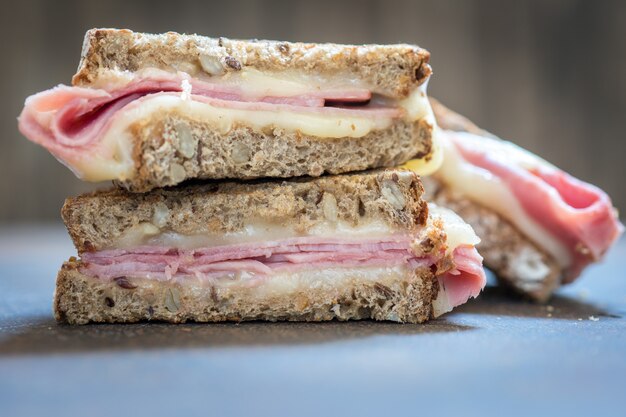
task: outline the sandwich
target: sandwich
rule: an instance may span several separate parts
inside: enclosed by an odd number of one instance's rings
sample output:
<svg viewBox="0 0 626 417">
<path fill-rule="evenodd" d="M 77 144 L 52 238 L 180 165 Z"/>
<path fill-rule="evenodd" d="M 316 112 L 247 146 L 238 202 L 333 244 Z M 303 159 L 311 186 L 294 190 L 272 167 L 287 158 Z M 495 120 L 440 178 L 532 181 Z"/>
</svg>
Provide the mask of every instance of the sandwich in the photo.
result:
<svg viewBox="0 0 626 417">
<path fill-rule="evenodd" d="M 431 99 L 433 109 L 439 128 L 437 135 L 443 154 L 443 163 L 435 174 L 423 180 L 429 199 L 453 210 L 472 226 L 482 241 L 478 247 L 486 265 L 495 272 L 501 283 L 536 301 L 545 302 L 560 285 L 573 282 L 588 265 L 601 259 L 624 230 L 608 195 L 598 188 L 575 178 L 535 155 L 509 142 L 504 141 L 481 129 L 462 116 L 450 110 L 435 100 Z"/>
<path fill-rule="evenodd" d="M 130 322 L 153 320 L 177 323 L 188 321 L 300 320 L 307 321 L 369 319 L 419 323 L 438 316 L 478 294 L 486 283 L 481 260 L 474 246 L 479 241 L 470 227 L 451 211 L 424 202 L 423 189 L 416 173 L 397 169 L 311 178 L 241 182 L 204 182 L 139 194 L 116 188 L 67 199 L 61 214 L 79 255 L 64 263 L 58 275 L 53 310 L 58 321 L 76 324 L 92 322 Z"/>
<path fill-rule="evenodd" d="M 419 176 L 437 170 L 442 154 L 425 88 L 431 72 L 428 52 L 413 45 L 345 45 L 233 40 L 172 33 L 153 35 L 113 29 L 93 29 L 86 34 L 80 64 L 70 86 L 61 85 L 29 97 L 17 122 L 24 136 L 46 148 L 81 179 L 94 182 L 112 180 L 115 187 L 67 199 L 61 213 L 77 251 L 59 270 L 54 298 L 54 317 L 65 323 L 163 321 L 171 323 L 258 320 L 328 320 L 369 319 L 419 323 L 438 316 L 477 296 L 486 283 L 481 258 L 475 248 L 479 240 L 471 227 L 450 210 L 425 202 Z M 380 169 L 400 165 L 413 157 L 412 170 Z"/>
<path fill-rule="evenodd" d="M 144 192 L 155 188 L 175 185 L 189 179 L 249 179 L 271 177 L 319 176 L 325 173 L 336 174 L 398 165 L 416 157 L 421 159 L 420 173 L 435 170 L 437 161 L 431 158 L 433 122 L 425 89 L 431 72 L 428 51 L 412 45 L 345 45 L 233 40 L 172 33 L 153 35 L 113 29 L 93 29 L 86 33 L 80 64 L 70 86 L 61 85 L 29 97 L 19 118 L 19 129 L 26 137 L 47 149 L 80 178 L 87 181 L 113 180 L 118 185 L 135 192 Z"/>
</svg>

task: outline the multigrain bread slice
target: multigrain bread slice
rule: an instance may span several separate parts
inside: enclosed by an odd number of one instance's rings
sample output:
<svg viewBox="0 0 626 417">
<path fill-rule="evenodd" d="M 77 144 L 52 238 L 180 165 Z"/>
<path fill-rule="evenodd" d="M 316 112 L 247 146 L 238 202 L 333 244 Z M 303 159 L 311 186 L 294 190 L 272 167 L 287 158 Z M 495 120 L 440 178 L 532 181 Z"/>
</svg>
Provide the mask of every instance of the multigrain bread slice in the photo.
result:
<svg viewBox="0 0 626 417">
<path fill-rule="evenodd" d="M 251 288 L 219 287 L 197 283 L 182 285 L 177 283 L 140 279 L 128 281 L 105 281 L 80 273 L 81 263 L 71 260 L 64 264 L 58 275 L 54 299 L 54 311 L 57 321 L 72 324 L 85 324 L 91 322 L 127 323 L 150 320 L 180 323 L 189 321 L 208 322 L 261 320 L 276 321 L 315 321 L 369 319 L 414 323 L 421 323 L 433 317 L 433 303 L 440 287 L 429 270 L 380 271 L 377 278 L 372 280 L 363 279 L 358 268 L 342 276 L 342 281 L 319 279 L 333 272 L 328 270 L 306 271 L 274 278 L 292 282 L 300 279 L 304 282 L 301 287 L 292 285 L 294 290 L 273 295 L 268 290 L 259 295 L 259 287 Z"/>
<path fill-rule="evenodd" d="M 426 189 L 426 199 L 453 210 L 472 226 L 482 242 L 477 247 L 484 259 L 484 265 L 494 271 L 500 283 L 537 302 L 546 302 L 559 285 L 563 271 L 557 261 L 548 253 L 537 245 L 520 230 L 498 214 L 487 208 L 447 188 L 445 184 L 434 178 L 424 178 L 424 185 Z M 463 116 L 452 111 L 431 97 L 431 103 L 438 125 L 444 130 L 463 131 L 483 136 L 493 136 Z"/>
<path fill-rule="evenodd" d="M 335 174 L 360 171 L 371 168 L 396 166 L 411 158 L 422 158 L 431 153 L 432 125 L 424 119 L 414 122 L 399 122 L 383 130 L 374 130 L 362 137 L 322 138 L 297 132 L 292 132 L 276 127 L 260 133 L 245 125 L 237 126 L 225 134 L 217 132 L 211 124 L 201 120 L 195 120 L 176 112 L 168 112 L 136 124 L 133 129 L 135 147 L 133 153 L 136 175 L 124 181 L 114 181 L 117 185 L 133 192 L 144 192 L 159 187 L 175 185 L 187 179 L 222 179 L 226 178 L 251 179 L 266 177 L 287 178 L 303 176 L 319 176 L 325 173 Z"/>
<path fill-rule="evenodd" d="M 429 218 L 420 180 L 413 172 L 401 170 L 389 170 L 356 174 L 291 180 L 199 184 L 135 194 L 119 189 L 96 192 L 67 200 L 62 211 L 63 218 L 81 259 L 72 258 L 64 264 L 58 275 L 54 303 L 55 316 L 59 321 L 74 324 L 93 322 L 133 322 L 145 320 L 161 320 L 175 323 L 189 321 L 296 320 L 303 321 L 370 319 L 418 323 L 441 314 L 452 307 L 441 307 L 439 276 L 454 267 L 450 255 L 445 255 L 446 235 L 442 220 Z M 374 236 L 395 240 L 409 235 L 411 251 L 424 257 L 435 256 L 434 264 L 407 263 L 387 264 L 361 263 L 357 264 L 325 263 L 293 270 L 277 269 L 266 280 L 251 281 L 239 272 L 229 278 L 203 279 L 196 277 L 137 275 L 131 272 L 106 278 L 89 264 L 99 262 L 98 255 L 116 262 L 139 262 L 136 253 L 146 253 L 150 256 L 173 252 L 145 251 L 146 245 L 162 244 L 164 236 L 184 248 L 184 238 L 211 237 L 202 244 L 221 245 L 216 239 L 231 239 L 212 253 L 233 247 L 233 236 L 244 236 L 243 246 L 249 249 L 262 241 L 250 239 L 250 230 L 257 226 L 272 240 L 306 236 L 315 238 L 307 241 L 310 246 L 319 235 L 325 245 L 347 239 L 351 246 Z M 185 251 L 181 257 L 196 256 Z"/>
<path fill-rule="evenodd" d="M 248 67 L 264 71 L 279 72 L 295 70 L 307 73 L 327 75 L 344 74 L 367 81 L 374 92 L 387 96 L 401 98 L 406 97 L 415 86 L 425 83 L 432 71 L 428 64 L 430 56 L 429 52 L 417 46 L 404 44 L 390 45 L 344 45 L 328 43 L 299 43 L 263 40 L 236 40 L 181 34 L 170 32 L 163 34 L 148 34 L 116 29 L 93 29 L 86 32 L 79 67 L 72 80 L 74 85 L 87 86 L 96 81 L 103 71 L 136 71 L 146 68 L 157 68 L 169 71 L 183 71 L 193 76 L 201 73 L 212 75 L 217 73 L 239 71 Z"/>
<path fill-rule="evenodd" d="M 417 174 L 403 170 L 383 170 L 373 172 L 322 177 L 314 179 L 304 178 L 287 181 L 273 180 L 247 182 L 214 182 L 155 190 L 150 193 L 134 194 L 121 189 L 109 189 L 67 199 L 62 209 L 62 216 L 69 233 L 79 253 L 110 248 L 118 238 L 130 231 L 156 228 L 182 234 L 210 234 L 239 232 L 251 223 L 267 223 L 294 228 L 294 233 L 303 233 L 312 228 L 331 222 L 344 222 L 352 227 L 365 226 L 376 219 L 391 228 L 413 231 L 425 225 L 428 214 L 427 204 L 422 198 L 423 188 Z"/>
</svg>

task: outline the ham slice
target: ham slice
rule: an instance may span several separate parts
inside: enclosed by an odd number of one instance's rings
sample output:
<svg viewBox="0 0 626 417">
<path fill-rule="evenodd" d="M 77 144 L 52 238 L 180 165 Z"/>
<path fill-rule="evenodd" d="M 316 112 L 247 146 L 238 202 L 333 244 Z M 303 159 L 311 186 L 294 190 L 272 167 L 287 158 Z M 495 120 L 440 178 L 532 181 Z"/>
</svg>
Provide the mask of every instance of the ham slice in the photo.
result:
<svg viewBox="0 0 626 417">
<path fill-rule="evenodd" d="M 348 268 L 361 267 L 392 267 L 403 265 L 413 268 L 428 268 L 434 266 L 444 254 L 436 254 L 425 257 L 417 257 L 411 250 L 412 237 L 408 235 L 392 235 L 385 238 L 365 239 L 361 241 L 335 238 L 303 237 L 259 243 L 249 243 L 184 250 L 166 247 L 141 247 L 125 250 L 119 249 L 82 253 L 82 273 L 105 280 L 110 280 L 125 276 L 162 280 L 175 279 L 181 281 L 191 278 L 211 281 L 248 276 L 247 285 L 257 285 L 275 273 L 289 273 L 304 269 Z M 440 278 L 450 306 L 456 306 L 477 295 L 485 285 L 485 277 L 482 267 L 482 259 L 472 246 L 460 246 L 451 253 L 455 269 L 443 272 Z"/>
<path fill-rule="evenodd" d="M 482 264 L 482 258 L 474 247 L 460 246 L 453 251 L 453 260 L 456 266 L 453 270 L 447 272 L 441 276 L 440 281 L 447 298 L 448 305 L 452 308 L 465 303 L 471 298 L 477 297 L 486 284 L 486 276 Z"/>
<path fill-rule="evenodd" d="M 570 255 L 563 282 L 572 282 L 590 262 L 598 261 L 623 231 L 623 227 L 620 223 L 608 195 L 598 188 L 575 178 L 529 153 L 506 142 L 474 135 L 448 132 L 443 137 L 451 142 L 467 164 L 487 171 L 494 177 L 499 179 L 510 191 L 525 214 L 563 246 Z M 443 178 L 454 187 L 454 180 Z M 542 241 L 536 240 L 537 245 L 542 246 Z M 514 225 L 517 219 L 509 218 Z M 507 218 L 507 212 L 499 213 Z"/>
<path fill-rule="evenodd" d="M 194 79 L 183 73 L 173 73 L 157 70 L 153 70 L 141 76 L 137 76 L 122 86 L 118 85 L 106 89 L 60 86 L 28 97 L 19 119 L 19 129 L 27 138 L 45 147 L 58 158 L 70 165 L 81 155 L 106 151 L 98 148 L 98 143 L 120 114 L 138 107 L 147 100 L 162 95 L 188 95 L 187 99 L 204 103 L 217 107 L 254 111 L 309 113 L 370 118 L 382 117 L 387 118 L 401 117 L 404 111 L 398 107 L 383 107 L 369 103 L 371 92 L 365 89 L 350 88 L 344 89 L 313 90 L 306 94 L 281 97 L 249 95 L 241 86 Z M 186 92 L 185 85 L 191 89 Z"/>
</svg>

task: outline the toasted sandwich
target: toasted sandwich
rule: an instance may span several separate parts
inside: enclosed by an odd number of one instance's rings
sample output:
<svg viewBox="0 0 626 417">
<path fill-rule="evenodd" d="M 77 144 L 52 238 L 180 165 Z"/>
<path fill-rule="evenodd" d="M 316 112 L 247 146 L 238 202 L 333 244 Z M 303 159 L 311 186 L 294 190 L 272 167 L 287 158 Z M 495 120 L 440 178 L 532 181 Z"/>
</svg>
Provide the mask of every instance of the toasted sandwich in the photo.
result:
<svg viewBox="0 0 626 417">
<path fill-rule="evenodd" d="M 142 192 L 155 188 L 175 185 L 189 179 L 249 179 L 267 177 L 315 176 L 395 166 L 417 156 L 422 159 L 422 170 L 434 170 L 437 160 L 431 162 L 433 122 L 425 89 L 431 72 L 428 51 L 412 45 L 345 45 L 233 40 L 172 33 L 153 35 L 113 29 L 93 29 L 86 33 L 80 64 L 70 86 L 61 85 L 28 98 L 19 119 L 19 130 L 31 140 L 45 147 L 80 178 L 87 181 L 113 180 L 128 190 Z"/>
<path fill-rule="evenodd" d="M 63 265 L 58 275 L 54 304 L 55 317 L 60 321 L 76 324 L 92 322 L 133 322 L 147 320 L 174 322 L 196 321 L 291 320 L 318 321 L 326 320 L 370 319 L 417 323 L 439 316 L 478 294 L 485 284 L 481 260 L 474 246 L 479 241 L 470 227 L 450 211 L 434 206 L 429 208 L 422 198 L 423 188 L 416 174 L 406 170 L 379 171 L 291 180 L 269 180 L 246 183 L 214 182 L 157 190 L 141 194 L 119 189 L 96 192 L 67 200 L 61 213 L 79 255 Z"/>
<path fill-rule="evenodd" d="M 575 178 L 535 155 L 509 142 L 504 141 L 481 129 L 462 116 L 453 112 L 435 100 L 431 99 L 433 110 L 440 129 L 437 135 L 444 154 L 442 167 L 431 177 L 423 179 L 428 199 L 452 209 L 472 226 L 482 240 L 478 247 L 486 266 L 495 272 L 502 283 L 537 301 L 546 301 L 560 285 L 573 282 L 590 263 L 600 260 L 624 230 L 608 195 L 598 188 Z"/>
</svg>

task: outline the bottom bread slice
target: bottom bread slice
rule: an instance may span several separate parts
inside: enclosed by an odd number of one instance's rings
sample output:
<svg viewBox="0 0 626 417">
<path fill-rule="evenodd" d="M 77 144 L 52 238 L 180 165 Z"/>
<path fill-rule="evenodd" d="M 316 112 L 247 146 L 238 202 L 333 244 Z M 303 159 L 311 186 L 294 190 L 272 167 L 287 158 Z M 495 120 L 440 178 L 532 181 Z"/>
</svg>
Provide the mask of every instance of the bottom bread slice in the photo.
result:
<svg viewBox="0 0 626 417">
<path fill-rule="evenodd" d="M 126 278 L 107 281 L 80 273 L 80 261 L 70 260 L 63 265 L 58 275 L 54 301 L 54 314 L 58 321 L 73 324 L 85 324 L 91 322 L 124 323 L 150 320 L 180 323 L 188 321 L 207 322 L 261 320 L 314 321 L 364 319 L 386 320 L 411 323 L 421 323 L 433 317 L 440 283 L 429 268 L 411 268 L 407 266 L 382 267 L 334 268 L 315 270 L 303 270 L 275 275 L 255 285 L 246 285 L 237 281 L 211 282 L 191 279 L 184 281 L 161 281 L 143 278 Z"/>
</svg>

